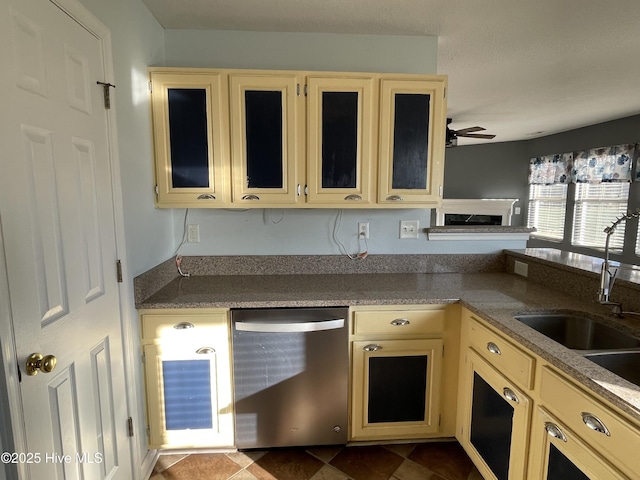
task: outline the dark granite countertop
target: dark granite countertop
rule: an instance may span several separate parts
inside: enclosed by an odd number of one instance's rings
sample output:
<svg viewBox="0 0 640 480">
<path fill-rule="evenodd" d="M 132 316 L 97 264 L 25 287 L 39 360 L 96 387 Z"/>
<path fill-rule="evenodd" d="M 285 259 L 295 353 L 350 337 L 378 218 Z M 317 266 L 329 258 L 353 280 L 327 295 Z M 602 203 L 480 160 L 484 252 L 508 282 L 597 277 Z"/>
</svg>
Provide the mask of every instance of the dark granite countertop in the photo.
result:
<svg viewBox="0 0 640 480">
<path fill-rule="evenodd" d="M 136 306 L 141 309 L 196 308 L 255 308 L 293 306 L 322 306 L 444 304 L 459 302 L 513 339 L 551 363 L 588 389 L 600 395 L 640 423 L 640 388 L 585 359 L 579 354 L 556 343 L 514 319 L 513 314 L 536 311 L 579 311 L 596 316 L 599 320 L 640 336 L 640 320 L 619 320 L 609 317 L 609 309 L 601 306 L 592 298 L 581 298 L 561 293 L 508 273 L 371 273 L 365 274 L 249 275 L 223 275 L 178 277 Z"/>
</svg>

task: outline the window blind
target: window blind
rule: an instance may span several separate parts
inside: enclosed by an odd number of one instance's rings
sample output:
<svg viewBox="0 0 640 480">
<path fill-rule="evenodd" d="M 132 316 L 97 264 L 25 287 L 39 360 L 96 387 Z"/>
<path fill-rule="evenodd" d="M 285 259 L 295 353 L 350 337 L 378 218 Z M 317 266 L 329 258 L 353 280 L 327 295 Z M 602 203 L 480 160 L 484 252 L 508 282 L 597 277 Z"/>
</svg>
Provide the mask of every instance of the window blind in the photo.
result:
<svg viewBox="0 0 640 480">
<path fill-rule="evenodd" d="M 529 186 L 528 227 L 536 227 L 536 232 L 532 233 L 532 236 L 561 241 L 564 235 L 564 225 L 566 210 L 567 184 L 555 184 L 547 185 L 533 184 Z"/>
<path fill-rule="evenodd" d="M 572 245 L 596 248 L 604 248 L 606 239 L 605 228 L 626 212 L 629 192 L 629 182 L 613 183 L 580 183 L 576 184 L 574 215 L 572 233 Z M 610 251 L 622 251 L 624 239 L 625 224 L 623 223 L 616 228 L 609 241 Z"/>
</svg>

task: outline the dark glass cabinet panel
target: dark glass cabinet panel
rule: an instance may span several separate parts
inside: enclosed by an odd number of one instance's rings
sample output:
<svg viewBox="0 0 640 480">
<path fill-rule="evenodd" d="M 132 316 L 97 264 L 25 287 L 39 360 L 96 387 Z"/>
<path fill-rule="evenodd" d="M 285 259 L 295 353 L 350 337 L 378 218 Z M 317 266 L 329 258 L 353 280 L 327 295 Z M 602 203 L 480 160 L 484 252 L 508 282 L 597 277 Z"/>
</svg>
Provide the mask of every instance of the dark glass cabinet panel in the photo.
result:
<svg viewBox="0 0 640 480">
<path fill-rule="evenodd" d="M 322 183 L 322 188 L 355 188 L 357 184 L 358 124 L 358 92 L 322 92 L 322 165 L 321 169 Z"/>
<path fill-rule="evenodd" d="M 511 451 L 511 441 L 513 426 L 514 408 L 481 377 L 478 373 L 474 372 L 473 385 L 473 396 L 471 417 L 470 438 L 471 443 L 490 468 L 498 480 L 508 480 L 509 462 Z"/>
<path fill-rule="evenodd" d="M 210 373 L 211 363 L 207 360 L 173 360 L 162 362 L 163 368 L 163 376 L 166 430 L 209 429 L 213 426 Z"/>
<path fill-rule="evenodd" d="M 170 144 L 171 166 L 172 174 L 171 179 L 173 188 L 209 188 L 209 160 L 207 110 L 207 95 L 205 89 L 193 89 L 169 88 L 167 92 L 168 98 L 168 117 Z"/>
<path fill-rule="evenodd" d="M 425 421 L 427 371 L 428 365 L 428 355 L 414 356 L 374 357 L 369 358 L 369 384 L 368 423 L 388 422 L 419 421 Z"/>
<path fill-rule="evenodd" d="M 283 110 L 282 91 L 269 91 L 247 90 L 245 94 L 247 188 L 283 188 Z"/>
<path fill-rule="evenodd" d="M 393 155 L 392 180 L 392 189 L 426 189 L 428 181 L 428 149 L 429 131 L 430 95 L 424 94 L 395 94 Z"/>
<path fill-rule="evenodd" d="M 561 452 L 552 444 L 550 444 L 549 459 L 547 475 L 547 480 L 589 480 L 589 478 L 581 471 Z"/>
</svg>

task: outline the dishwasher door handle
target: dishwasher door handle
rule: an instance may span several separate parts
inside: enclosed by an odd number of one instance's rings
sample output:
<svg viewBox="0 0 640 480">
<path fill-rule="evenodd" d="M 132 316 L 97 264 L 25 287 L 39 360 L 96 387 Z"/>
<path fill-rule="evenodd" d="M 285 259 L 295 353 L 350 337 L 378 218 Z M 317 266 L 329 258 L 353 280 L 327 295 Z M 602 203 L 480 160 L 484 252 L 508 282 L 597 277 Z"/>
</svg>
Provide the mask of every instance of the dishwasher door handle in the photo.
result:
<svg viewBox="0 0 640 480">
<path fill-rule="evenodd" d="M 235 327 L 237 331 L 257 332 L 278 333 L 285 333 L 308 332 L 330 330 L 343 328 L 345 320 L 341 318 L 339 319 L 331 319 L 320 321 L 302 322 L 256 321 L 239 321 L 235 322 Z"/>
</svg>

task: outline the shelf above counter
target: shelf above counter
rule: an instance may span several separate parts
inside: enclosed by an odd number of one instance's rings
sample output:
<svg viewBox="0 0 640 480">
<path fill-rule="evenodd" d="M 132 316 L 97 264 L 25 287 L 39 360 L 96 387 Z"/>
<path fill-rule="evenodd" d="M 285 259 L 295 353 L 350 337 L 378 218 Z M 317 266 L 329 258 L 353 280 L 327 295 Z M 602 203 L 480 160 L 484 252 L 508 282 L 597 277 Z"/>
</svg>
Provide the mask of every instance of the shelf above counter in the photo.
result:
<svg viewBox="0 0 640 480">
<path fill-rule="evenodd" d="M 528 240 L 531 233 L 537 229 L 530 227 L 501 226 L 440 226 L 425 228 L 424 231 L 427 235 L 427 239 L 432 241 L 445 240 L 447 241 L 458 240 L 491 241 L 500 240 Z"/>
</svg>

